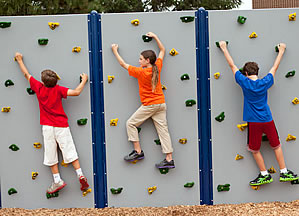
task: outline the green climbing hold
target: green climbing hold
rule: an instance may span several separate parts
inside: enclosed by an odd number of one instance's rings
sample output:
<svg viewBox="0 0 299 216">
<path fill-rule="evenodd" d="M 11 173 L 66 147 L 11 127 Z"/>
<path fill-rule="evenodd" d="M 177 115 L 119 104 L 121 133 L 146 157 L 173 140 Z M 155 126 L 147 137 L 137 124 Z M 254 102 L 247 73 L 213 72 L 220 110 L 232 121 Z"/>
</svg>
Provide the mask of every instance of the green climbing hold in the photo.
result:
<svg viewBox="0 0 299 216">
<path fill-rule="evenodd" d="M 47 192 L 46 195 L 47 199 L 54 198 L 54 197 L 58 197 L 59 195 L 59 191 L 58 191 L 54 193 L 51 193 L 51 194 Z"/>
<path fill-rule="evenodd" d="M 196 101 L 192 99 L 190 99 L 185 102 L 185 103 L 187 107 L 190 107 L 196 104 Z"/>
<path fill-rule="evenodd" d="M 169 168 L 159 168 L 160 173 L 163 174 L 167 174 L 169 170 Z"/>
<path fill-rule="evenodd" d="M 153 141 L 157 144 L 155 145 L 161 145 L 161 143 L 160 139 L 158 139 L 156 140 Z"/>
<path fill-rule="evenodd" d="M 19 149 L 19 147 L 15 144 L 13 144 L 9 146 L 9 150 L 10 149 L 13 151 L 18 151 Z"/>
<path fill-rule="evenodd" d="M 241 24 L 244 24 L 245 23 L 247 18 L 243 16 L 238 16 L 238 17 L 237 21 Z"/>
<path fill-rule="evenodd" d="M 295 70 L 291 70 L 293 71 L 289 71 L 285 76 L 286 78 L 291 77 L 293 77 L 295 74 Z"/>
<path fill-rule="evenodd" d="M 186 182 L 188 183 L 184 184 L 184 187 L 189 188 L 193 187 L 194 186 L 194 182 Z"/>
<path fill-rule="evenodd" d="M 40 45 L 47 45 L 49 40 L 44 38 L 40 38 L 42 39 L 38 39 L 39 46 Z"/>
<path fill-rule="evenodd" d="M 218 185 L 217 188 L 218 192 L 225 191 L 229 191 L 230 189 L 230 184 L 227 184 L 223 185 Z"/>
<path fill-rule="evenodd" d="M 29 95 L 32 95 L 36 93 L 31 89 L 31 88 L 27 88 L 27 91 Z"/>
<path fill-rule="evenodd" d="M 85 118 L 77 120 L 77 124 L 80 125 L 86 125 L 87 123 L 87 118 Z"/>
<path fill-rule="evenodd" d="M 275 46 L 275 51 L 278 52 L 279 52 L 279 50 L 278 46 Z"/>
<path fill-rule="evenodd" d="M 262 141 L 269 141 L 269 140 L 266 135 L 267 134 L 263 134 L 262 137 Z"/>
<path fill-rule="evenodd" d="M 138 133 L 140 133 L 141 129 L 140 127 L 137 127 Z"/>
<path fill-rule="evenodd" d="M 15 85 L 14 84 L 12 80 L 9 79 L 5 81 L 5 85 L 6 87 L 11 86 Z"/>
<path fill-rule="evenodd" d="M 122 192 L 123 188 L 119 187 L 121 188 L 114 189 L 116 188 L 111 188 L 110 190 L 112 194 L 120 194 Z"/>
<path fill-rule="evenodd" d="M 0 22 L 0 28 L 6 28 L 11 26 L 11 22 Z"/>
<path fill-rule="evenodd" d="M 294 184 L 299 184 L 299 179 L 292 181 L 291 182 L 292 186 Z"/>
<path fill-rule="evenodd" d="M 224 120 L 225 116 L 224 112 L 221 112 L 216 118 L 215 116 L 215 120 L 219 122 L 222 122 Z"/>
<path fill-rule="evenodd" d="M 144 42 L 148 42 L 152 41 L 152 37 L 146 36 L 147 35 L 142 35 L 142 38 Z"/>
<path fill-rule="evenodd" d="M 188 74 L 183 74 L 180 79 L 183 81 L 184 80 L 190 80 L 190 78 Z"/>
<path fill-rule="evenodd" d="M 220 48 L 220 44 L 221 43 L 217 42 L 215 43 L 218 48 Z M 229 42 L 227 40 L 226 42 L 227 46 Z"/>
<path fill-rule="evenodd" d="M 12 188 L 11 187 L 8 191 L 8 194 L 11 195 L 17 193 L 16 189 Z"/>
<path fill-rule="evenodd" d="M 194 21 L 195 17 L 193 16 L 184 16 L 180 17 L 181 21 L 185 23 L 192 22 Z"/>
</svg>

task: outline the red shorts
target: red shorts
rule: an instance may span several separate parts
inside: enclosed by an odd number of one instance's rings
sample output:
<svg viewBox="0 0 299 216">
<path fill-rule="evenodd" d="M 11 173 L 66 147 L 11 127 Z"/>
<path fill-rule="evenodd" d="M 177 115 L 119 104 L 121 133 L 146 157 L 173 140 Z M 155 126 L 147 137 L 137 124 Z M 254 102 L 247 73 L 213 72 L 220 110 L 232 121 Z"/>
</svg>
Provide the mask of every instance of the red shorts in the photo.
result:
<svg viewBox="0 0 299 216">
<path fill-rule="evenodd" d="M 267 137 L 272 148 L 275 149 L 281 146 L 276 128 L 273 120 L 270 122 L 265 122 L 261 123 L 257 122 L 248 122 L 248 150 L 252 152 L 258 152 L 260 149 L 262 138 L 263 133 L 265 133 Z"/>
</svg>

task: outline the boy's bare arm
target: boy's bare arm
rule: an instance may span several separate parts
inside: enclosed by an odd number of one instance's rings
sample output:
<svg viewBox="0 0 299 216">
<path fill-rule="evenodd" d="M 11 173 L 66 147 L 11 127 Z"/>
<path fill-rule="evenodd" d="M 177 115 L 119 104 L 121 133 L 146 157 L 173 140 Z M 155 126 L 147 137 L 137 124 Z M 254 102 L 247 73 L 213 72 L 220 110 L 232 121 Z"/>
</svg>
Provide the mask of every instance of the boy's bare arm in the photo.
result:
<svg viewBox="0 0 299 216">
<path fill-rule="evenodd" d="M 77 89 L 68 89 L 67 96 L 79 96 L 83 90 L 84 87 L 88 79 L 88 75 L 84 73 L 80 75 L 82 79 L 81 83 L 75 88 Z"/>
<path fill-rule="evenodd" d="M 165 48 L 161 41 L 160 40 L 157 35 L 151 32 L 147 32 L 149 33 L 145 34 L 149 37 L 151 37 L 155 39 L 160 50 L 158 57 L 159 59 L 160 57 L 163 61 L 165 54 Z"/>
<path fill-rule="evenodd" d="M 15 59 L 19 65 L 21 71 L 24 75 L 27 80 L 29 81 L 29 80 L 31 76 L 28 71 L 23 61 L 23 57 L 21 53 L 16 52 L 15 57 Z"/>
<path fill-rule="evenodd" d="M 231 69 L 234 74 L 239 70 L 236 65 L 235 65 L 233 60 L 229 53 L 229 51 L 227 49 L 227 45 L 225 41 L 220 41 L 219 43 L 220 47 L 223 52 L 227 62 L 228 62 L 229 65 Z"/>
<path fill-rule="evenodd" d="M 281 60 L 285 51 L 286 45 L 287 44 L 281 43 L 278 46 L 279 52 L 273 65 L 269 73 L 271 73 L 273 76 L 274 77 L 279 66 Z"/>
<path fill-rule="evenodd" d="M 126 63 L 119 54 L 118 51 L 118 44 L 112 44 L 111 47 L 114 54 L 116 58 L 119 63 L 123 68 L 127 69 L 129 68 L 129 64 Z"/>
</svg>

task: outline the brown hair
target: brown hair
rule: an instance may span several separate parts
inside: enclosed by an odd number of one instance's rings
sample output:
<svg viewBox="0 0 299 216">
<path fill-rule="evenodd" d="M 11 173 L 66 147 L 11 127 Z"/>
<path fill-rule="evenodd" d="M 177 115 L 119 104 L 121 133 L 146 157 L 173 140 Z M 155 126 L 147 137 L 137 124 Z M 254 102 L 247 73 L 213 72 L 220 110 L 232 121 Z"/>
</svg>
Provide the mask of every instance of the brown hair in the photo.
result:
<svg viewBox="0 0 299 216">
<path fill-rule="evenodd" d="M 258 75 L 259 68 L 257 63 L 253 62 L 248 62 L 244 65 L 243 69 L 243 73 L 246 74 L 246 72 L 248 76 L 254 75 Z"/>
<path fill-rule="evenodd" d="M 152 78 L 151 82 L 152 86 L 152 92 L 154 92 L 158 83 L 159 79 L 159 73 L 158 68 L 155 63 L 156 61 L 156 55 L 154 51 L 150 50 L 146 50 L 141 53 L 141 54 L 145 59 L 149 59 L 150 63 L 152 66 Z"/>
<path fill-rule="evenodd" d="M 58 78 L 57 74 L 54 71 L 50 70 L 43 70 L 41 73 L 41 79 L 44 84 L 45 87 L 53 87 L 57 84 Z"/>
</svg>

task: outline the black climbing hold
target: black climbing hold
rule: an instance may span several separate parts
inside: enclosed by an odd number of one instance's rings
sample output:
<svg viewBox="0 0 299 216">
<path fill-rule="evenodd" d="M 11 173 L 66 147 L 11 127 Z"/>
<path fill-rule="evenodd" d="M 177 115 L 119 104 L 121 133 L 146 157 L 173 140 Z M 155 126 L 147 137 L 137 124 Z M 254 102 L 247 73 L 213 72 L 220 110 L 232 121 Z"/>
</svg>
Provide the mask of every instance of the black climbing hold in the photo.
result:
<svg viewBox="0 0 299 216">
<path fill-rule="evenodd" d="M 267 134 L 263 134 L 262 137 L 262 141 L 269 141 L 269 140 L 266 135 Z"/>
<path fill-rule="evenodd" d="M 155 145 L 161 145 L 161 143 L 160 139 L 158 139 L 156 140 L 153 141 L 157 144 Z"/>
<path fill-rule="evenodd" d="M 227 184 L 223 185 L 218 185 L 217 188 L 218 192 L 227 191 L 231 190 L 230 189 L 230 184 Z"/>
<path fill-rule="evenodd" d="M 183 74 L 180 79 L 183 81 L 184 80 L 190 80 L 190 78 L 188 74 Z"/>
<path fill-rule="evenodd" d="M 141 129 L 140 127 L 137 127 L 138 133 L 140 133 Z"/>
<path fill-rule="evenodd" d="M 38 39 L 39 46 L 40 45 L 47 45 L 49 40 L 44 38 L 40 38 L 42 39 Z"/>
<path fill-rule="evenodd" d="M 15 85 L 14 84 L 12 80 L 9 79 L 5 81 L 5 85 L 6 87 L 11 86 Z"/>
<path fill-rule="evenodd" d="M 215 120 L 219 122 L 222 122 L 224 120 L 225 116 L 224 112 L 221 112 L 216 118 L 215 116 Z"/>
<path fill-rule="evenodd" d="M 291 70 L 293 71 L 289 71 L 285 76 L 286 78 L 291 77 L 293 77 L 295 74 L 295 70 Z"/>
<path fill-rule="evenodd" d="M 12 144 L 9 146 L 9 150 L 10 149 L 13 151 L 18 151 L 19 149 L 19 148 L 16 144 Z"/>
<path fill-rule="evenodd" d="M 27 91 L 29 95 L 32 95 L 36 93 L 31 89 L 31 88 L 27 88 Z"/>
<path fill-rule="evenodd" d="M 189 99 L 188 101 L 187 99 L 185 103 L 187 107 L 190 107 L 196 104 L 196 101 L 192 99 Z"/>
<path fill-rule="evenodd" d="M 159 168 L 160 173 L 163 174 L 167 174 L 169 170 L 169 168 Z"/>
<path fill-rule="evenodd" d="M 220 43 L 218 42 L 214 43 L 216 44 L 216 46 L 220 48 Z M 226 42 L 227 46 L 229 42 L 227 40 Z"/>
<path fill-rule="evenodd" d="M 8 194 L 11 195 L 17 193 L 16 189 L 15 188 L 11 188 L 8 190 Z"/>
<path fill-rule="evenodd" d="M 194 186 L 194 182 L 186 182 L 188 183 L 184 184 L 184 187 L 189 188 L 193 187 Z"/>
<path fill-rule="evenodd" d="M 181 21 L 185 23 L 186 23 L 194 21 L 195 17 L 193 16 L 184 16 L 180 17 Z"/>
<path fill-rule="evenodd" d="M 80 125 L 86 125 L 87 123 L 87 118 L 83 118 L 85 119 L 81 119 L 77 120 L 77 124 Z"/>
<path fill-rule="evenodd" d="M 147 35 L 142 35 L 142 38 L 144 42 L 148 42 L 152 41 L 152 37 L 146 36 Z"/>
<path fill-rule="evenodd" d="M 291 182 L 292 186 L 294 184 L 299 184 L 299 179 L 292 181 Z"/>
<path fill-rule="evenodd" d="M 243 16 L 238 16 L 238 17 L 237 21 L 241 24 L 244 24 L 245 23 L 247 18 Z"/>
<path fill-rule="evenodd" d="M 0 28 L 6 28 L 11 26 L 11 22 L 0 22 Z"/>
<path fill-rule="evenodd" d="M 123 188 L 119 187 L 121 188 L 114 189 L 116 188 L 111 188 L 110 190 L 112 194 L 120 194 L 122 192 Z"/>
</svg>

